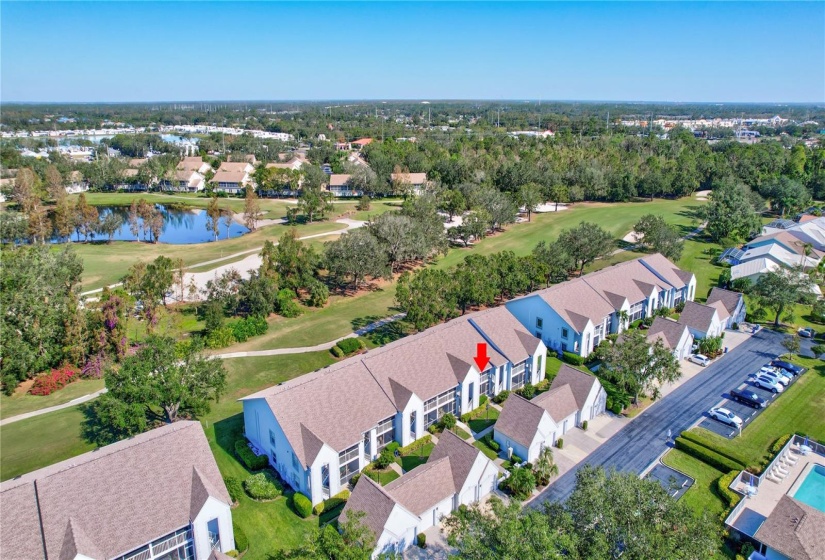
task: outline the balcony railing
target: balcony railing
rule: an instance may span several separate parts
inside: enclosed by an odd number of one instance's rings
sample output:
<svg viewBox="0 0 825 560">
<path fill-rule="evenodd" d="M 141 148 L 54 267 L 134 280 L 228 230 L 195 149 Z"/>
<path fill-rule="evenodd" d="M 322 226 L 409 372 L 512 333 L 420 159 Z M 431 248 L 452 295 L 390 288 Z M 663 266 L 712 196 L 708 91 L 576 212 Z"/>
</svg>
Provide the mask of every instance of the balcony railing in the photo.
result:
<svg viewBox="0 0 825 560">
<path fill-rule="evenodd" d="M 210 550 L 214 550 L 219 546 L 220 542 L 220 538 L 219 534 L 209 531 L 208 534 L 210 545 Z"/>
</svg>

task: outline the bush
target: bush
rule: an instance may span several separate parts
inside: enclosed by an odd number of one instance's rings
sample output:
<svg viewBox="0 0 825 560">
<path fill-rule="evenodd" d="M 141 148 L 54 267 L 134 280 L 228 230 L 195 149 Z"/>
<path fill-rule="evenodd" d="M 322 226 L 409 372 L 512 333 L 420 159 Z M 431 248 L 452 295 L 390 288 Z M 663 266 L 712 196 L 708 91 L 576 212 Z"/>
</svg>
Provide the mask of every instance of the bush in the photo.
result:
<svg viewBox="0 0 825 560">
<path fill-rule="evenodd" d="M 460 416 L 460 421 L 466 424 L 471 420 L 471 413 L 466 413 Z"/>
<path fill-rule="evenodd" d="M 318 504 L 313 508 L 313 512 L 315 515 L 319 515 L 324 512 L 329 512 L 346 503 L 350 496 L 350 491 L 345 489 L 337 494 Z"/>
<path fill-rule="evenodd" d="M 488 434 L 482 438 L 483 443 L 485 443 L 489 448 L 493 450 L 497 453 L 500 452 L 500 447 L 499 443 L 494 440 L 491 434 Z"/>
<path fill-rule="evenodd" d="M 68 365 L 61 366 L 63 367 L 53 369 L 49 372 L 36 377 L 33 385 L 29 390 L 29 395 L 46 396 L 63 388 L 77 378 L 79 374 L 78 370 Z"/>
<path fill-rule="evenodd" d="M 233 549 L 228 551 L 224 553 L 231 558 L 238 558 L 239 554 L 239 553 L 237 550 Z"/>
<path fill-rule="evenodd" d="M 527 383 L 520 389 L 516 390 L 516 394 L 518 394 L 524 398 L 529 400 L 533 398 L 536 393 L 536 389 L 531 383 Z"/>
<path fill-rule="evenodd" d="M 340 341 L 335 345 L 340 348 L 345 355 L 352 354 L 362 349 L 361 341 L 356 338 L 346 338 Z"/>
<path fill-rule="evenodd" d="M 683 300 L 679 302 L 678 302 L 675 307 L 676 312 L 681 313 L 684 309 L 685 305 L 685 301 Z"/>
<path fill-rule="evenodd" d="M 502 482 L 501 487 L 516 498 L 522 500 L 530 496 L 536 487 L 536 482 L 534 474 L 530 470 L 523 468 L 514 468 L 511 472 L 510 476 Z"/>
<path fill-rule="evenodd" d="M 249 546 L 248 538 L 242 529 L 237 523 L 233 521 L 233 530 L 235 543 L 235 547 L 239 552 L 243 552 L 247 550 Z"/>
<path fill-rule="evenodd" d="M 747 464 L 747 460 L 733 453 L 717 449 L 714 443 L 708 438 L 699 432 L 687 431 L 680 434 L 683 438 L 698 444 L 711 450 L 735 462 L 743 465 Z"/>
<path fill-rule="evenodd" d="M 337 345 L 331 347 L 330 350 L 334 357 L 339 358 L 343 358 L 345 354 L 344 353 Z"/>
<path fill-rule="evenodd" d="M 497 404 L 502 404 L 508 397 L 510 393 L 510 391 L 508 390 L 504 390 L 499 393 L 493 397 L 493 402 Z"/>
<path fill-rule="evenodd" d="M 263 317 L 251 316 L 232 323 L 229 327 L 231 329 L 234 339 L 238 342 L 244 342 L 252 337 L 261 335 L 266 333 L 268 329 L 268 323 Z"/>
<path fill-rule="evenodd" d="M 423 533 L 419 533 L 417 536 L 417 546 L 422 549 L 426 548 L 426 535 Z"/>
<path fill-rule="evenodd" d="M 614 401 L 612 408 L 610 409 L 614 414 L 619 415 L 621 414 L 624 408 L 621 403 L 615 402 Z"/>
<path fill-rule="evenodd" d="M 487 395 L 485 394 L 484 394 L 479 397 L 479 402 L 480 406 L 485 405 L 488 401 L 489 400 Z"/>
<path fill-rule="evenodd" d="M 571 352 L 563 352 L 562 357 L 563 361 L 569 364 L 577 366 L 581 366 L 585 363 L 585 359 L 579 355 Z"/>
<path fill-rule="evenodd" d="M 719 470 L 727 472 L 733 470 L 744 470 L 744 465 L 720 454 L 699 444 L 680 436 L 675 439 L 675 447 Z"/>
<path fill-rule="evenodd" d="M 260 472 L 249 477 L 243 482 L 243 486 L 247 494 L 252 498 L 256 500 L 273 500 L 282 494 L 283 487 L 279 481 L 272 475 L 268 472 Z"/>
<path fill-rule="evenodd" d="M 350 479 L 350 483 L 354 488 L 361 476 L 361 474 L 360 472 L 353 475 L 354 476 Z"/>
<path fill-rule="evenodd" d="M 733 507 L 740 501 L 740 496 L 736 493 L 729 489 L 729 486 L 738 475 L 740 471 L 732 470 L 727 474 L 723 475 L 717 479 L 717 489 L 719 493 L 726 501 L 729 508 Z"/>
<path fill-rule="evenodd" d="M 206 338 L 206 346 L 211 349 L 217 349 L 229 346 L 236 342 L 232 328 L 228 326 L 225 326 L 209 332 Z"/>
<path fill-rule="evenodd" d="M 384 448 L 390 450 L 393 454 L 401 448 L 400 444 L 396 441 L 392 441 Z"/>
<path fill-rule="evenodd" d="M 774 443 L 770 449 L 771 456 L 778 454 L 791 438 L 791 434 L 787 434 L 778 438 Z"/>
<path fill-rule="evenodd" d="M 415 454 L 417 452 L 426 445 L 432 442 L 432 435 L 426 434 L 421 438 L 413 442 L 407 446 L 398 448 L 399 453 L 403 456 Z"/>
<path fill-rule="evenodd" d="M 588 427 L 588 421 L 586 420 L 585 419 L 582 423 L 582 430 L 586 431 Z"/>
<path fill-rule="evenodd" d="M 268 466 L 268 459 L 266 455 L 257 455 L 249 448 L 247 440 L 244 437 L 235 441 L 235 450 L 236 454 L 240 460 L 249 470 L 254 471 L 260 470 Z"/>
<path fill-rule="evenodd" d="M 366 211 L 370 210 L 370 205 L 371 201 L 369 195 L 363 195 L 359 200 L 355 208 L 360 211 Z"/>
<path fill-rule="evenodd" d="M 559 449 L 563 449 L 564 442 L 562 437 L 561 439 L 561 437 L 557 439 L 556 444 L 557 448 Z"/>
<path fill-rule="evenodd" d="M 819 344 L 812 346 L 812 350 L 815 356 L 817 357 L 823 354 L 825 354 L 825 345 Z"/>
<path fill-rule="evenodd" d="M 234 477 L 226 477 L 224 479 L 225 485 L 230 496 L 233 502 L 238 502 L 241 495 L 243 495 L 243 489 L 242 484 L 240 480 Z"/>
<path fill-rule="evenodd" d="M 524 460 L 519 456 L 515 454 L 513 454 L 510 459 L 511 463 L 516 464 L 521 464 Z"/>
<path fill-rule="evenodd" d="M 315 307 L 323 307 L 327 302 L 329 298 L 329 290 L 326 285 L 319 281 L 316 281 L 311 284 L 309 288 L 309 296 L 307 300 L 308 305 Z"/>
<path fill-rule="evenodd" d="M 276 300 L 276 311 L 281 315 L 287 318 L 293 318 L 298 316 L 302 313 L 300 308 L 295 300 L 296 295 L 291 289 L 283 289 L 278 292 Z"/>
<path fill-rule="evenodd" d="M 550 379 L 544 379 L 537 384 L 536 383 L 535 388 L 537 392 L 543 392 L 548 390 L 551 384 L 551 383 Z"/>
<path fill-rule="evenodd" d="M 455 427 L 457 421 L 455 416 L 451 413 L 447 413 L 439 420 L 439 424 L 441 428 L 445 430 L 449 430 Z"/>
<path fill-rule="evenodd" d="M 296 511 L 300 517 L 304 518 L 308 518 L 312 513 L 313 507 L 309 498 L 303 494 L 297 492 L 292 496 L 293 505 Z"/>
</svg>

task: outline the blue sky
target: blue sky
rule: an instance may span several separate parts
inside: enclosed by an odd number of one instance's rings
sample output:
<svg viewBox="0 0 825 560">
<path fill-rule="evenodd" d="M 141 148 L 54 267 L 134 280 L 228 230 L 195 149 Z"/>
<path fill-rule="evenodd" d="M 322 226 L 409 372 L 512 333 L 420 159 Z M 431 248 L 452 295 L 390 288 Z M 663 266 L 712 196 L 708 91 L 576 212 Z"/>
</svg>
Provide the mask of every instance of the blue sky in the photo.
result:
<svg viewBox="0 0 825 560">
<path fill-rule="evenodd" d="M 156 3 L 4 2 L 0 6 L 0 98 L 4 101 L 139 101 L 330 99 L 489 99 L 825 102 L 825 2 L 793 3 L 513 3 L 509 2 L 459 3 L 263 3 Z"/>
</svg>

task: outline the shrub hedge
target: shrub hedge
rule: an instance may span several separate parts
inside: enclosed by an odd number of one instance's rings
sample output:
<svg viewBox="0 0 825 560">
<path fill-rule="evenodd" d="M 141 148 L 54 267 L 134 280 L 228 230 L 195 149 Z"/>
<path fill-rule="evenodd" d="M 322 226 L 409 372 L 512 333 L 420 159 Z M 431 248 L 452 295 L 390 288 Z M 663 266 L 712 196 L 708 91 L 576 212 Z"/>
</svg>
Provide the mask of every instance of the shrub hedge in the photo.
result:
<svg viewBox="0 0 825 560">
<path fill-rule="evenodd" d="M 579 355 L 571 352 L 563 352 L 562 357 L 563 361 L 569 364 L 579 366 L 583 365 L 585 363 L 585 359 Z"/>
<path fill-rule="evenodd" d="M 563 449 L 564 442 L 562 437 L 561 439 L 561 437 L 557 439 L 556 445 L 558 449 Z"/>
<path fill-rule="evenodd" d="M 279 481 L 272 475 L 268 472 L 264 471 L 250 476 L 243 482 L 243 486 L 247 494 L 252 498 L 256 500 L 271 500 L 276 498 L 282 494 L 283 487 Z"/>
<path fill-rule="evenodd" d="M 330 348 L 330 352 L 337 358 L 343 358 L 345 354 L 344 353 L 338 346 L 334 346 Z"/>
<path fill-rule="evenodd" d="M 680 436 L 675 439 L 675 447 L 721 471 L 744 470 L 744 465 L 697 443 Z"/>
<path fill-rule="evenodd" d="M 787 434 L 778 438 L 774 443 L 770 449 L 771 456 L 773 456 L 780 452 L 790 439 L 792 434 Z"/>
<path fill-rule="evenodd" d="M 482 405 L 486 404 L 488 400 L 488 396 L 485 394 L 484 394 L 479 397 L 479 404 Z"/>
<path fill-rule="evenodd" d="M 413 442 L 407 446 L 399 448 L 398 450 L 401 455 L 409 455 L 414 454 L 426 445 L 432 442 L 432 437 L 430 434 L 426 434 L 421 438 Z"/>
<path fill-rule="evenodd" d="M 233 521 L 233 530 L 235 543 L 235 547 L 239 552 L 243 552 L 247 550 L 249 546 L 249 542 L 247 537 L 245 533 L 242 529 L 237 523 Z"/>
<path fill-rule="evenodd" d="M 588 425 L 588 421 L 586 420 L 584 420 L 581 427 L 583 431 L 587 431 Z"/>
<path fill-rule="evenodd" d="M 687 431 L 680 434 L 683 438 L 698 444 L 713 451 L 718 454 L 731 460 L 742 465 L 747 465 L 747 460 L 731 452 L 718 449 L 710 439 L 700 433 L 692 431 Z M 721 469 L 725 471 L 729 469 Z"/>
<path fill-rule="evenodd" d="M 316 515 L 320 515 L 324 512 L 328 512 L 345 503 L 350 498 L 350 492 L 346 489 L 313 507 L 313 513 Z"/>
<path fill-rule="evenodd" d="M 68 365 L 64 365 L 59 368 L 55 368 L 48 372 L 40 375 L 36 377 L 32 386 L 29 390 L 29 394 L 39 396 L 46 396 L 61 389 L 79 377 L 79 371 L 73 367 Z"/>
<path fill-rule="evenodd" d="M 235 441 L 235 452 L 240 460 L 249 470 L 254 471 L 260 470 L 268 466 L 268 459 L 266 455 L 257 455 L 249 448 L 247 440 L 242 438 Z"/>
<path fill-rule="evenodd" d="M 502 403 L 506 400 L 510 393 L 510 391 L 508 390 L 504 390 L 499 393 L 493 397 L 493 402 L 497 404 L 501 404 Z"/>
<path fill-rule="evenodd" d="M 426 548 L 426 535 L 423 533 L 419 533 L 417 536 L 417 546 L 422 549 Z"/>
<path fill-rule="evenodd" d="M 293 496 L 293 504 L 297 513 L 300 517 L 305 518 L 309 517 L 312 513 L 313 507 L 309 498 L 303 494 L 296 492 Z"/>
<path fill-rule="evenodd" d="M 719 493 L 726 501 L 729 508 L 734 507 L 740 500 L 742 497 L 728 488 L 732 482 L 738 475 L 740 471 L 732 470 L 727 474 L 723 475 L 717 479 L 717 489 Z"/>
<path fill-rule="evenodd" d="M 483 443 L 485 443 L 488 447 L 496 452 L 500 452 L 500 444 L 493 439 L 492 435 L 488 433 L 487 435 L 482 438 Z"/>
<path fill-rule="evenodd" d="M 522 388 L 515 391 L 519 395 L 526 399 L 531 399 L 535 396 L 536 392 L 536 388 L 530 383 L 526 383 Z"/>
<path fill-rule="evenodd" d="M 226 477 L 224 479 L 225 485 L 230 496 L 233 502 L 237 502 L 242 494 L 243 496 L 243 491 L 242 482 L 238 479 L 234 477 Z"/>
<path fill-rule="evenodd" d="M 235 322 L 230 325 L 234 339 L 238 342 L 244 342 L 254 336 L 258 336 L 266 333 L 268 329 L 268 323 L 263 317 L 251 316 Z"/>
<path fill-rule="evenodd" d="M 345 355 L 349 355 L 358 351 L 362 349 L 361 341 L 356 338 L 346 338 L 339 341 L 336 345 L 343 351 Z"/>
</svg>

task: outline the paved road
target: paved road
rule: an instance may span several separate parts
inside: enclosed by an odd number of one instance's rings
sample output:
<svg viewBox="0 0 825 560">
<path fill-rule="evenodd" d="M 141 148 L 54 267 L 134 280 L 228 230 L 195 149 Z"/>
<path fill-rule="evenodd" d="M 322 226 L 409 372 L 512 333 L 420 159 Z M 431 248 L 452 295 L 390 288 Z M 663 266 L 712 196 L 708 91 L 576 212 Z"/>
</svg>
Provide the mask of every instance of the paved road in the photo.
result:
<svg viewBox="0 0 825 560">
<path fill-rule="evenodd" d="M 544 501 L 563 501 L 572 493 L 575 483 L 576 473 L 581 466 L 587 464 L 640 474 L 667 449 L 666 435 L 669 428 L 675 435 L 689 428 L 710 408 L 722 400 L 722 395 L 732 387 L 736 387 L 747 374 L 757 369 L 770 359 L 785 351 L 781 344 L 782 334 L 763 329 L 652 406 L 598 448 L 581 463 L 563 475 L 532 501 L 532 507 L 540 507 Z"/>
</svg>

